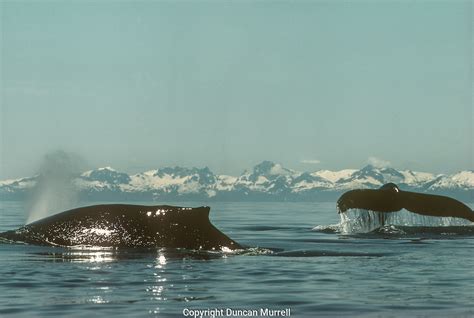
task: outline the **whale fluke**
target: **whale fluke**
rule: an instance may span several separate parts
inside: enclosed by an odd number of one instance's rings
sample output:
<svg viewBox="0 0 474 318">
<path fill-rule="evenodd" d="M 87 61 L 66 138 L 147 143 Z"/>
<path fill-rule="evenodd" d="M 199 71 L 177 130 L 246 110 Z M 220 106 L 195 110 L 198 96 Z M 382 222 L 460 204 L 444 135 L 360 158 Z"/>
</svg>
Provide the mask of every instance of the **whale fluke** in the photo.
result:
<svg viewBox="0 0 474 318">
<path fill-rule="evenodd" d="M 83 207 L 66 211 L 26 225 L 16 230 L 0 233 L 0 237 L 13 241 L 18 241 L 31 244 L 42 245 L 75 246 L 82 245 L 108 247 L 162 247 L 211 250 L 232 249 L 242 248 L 239 244 L 228 237 L 212 225 L 209 219 L 209 207 L 188 208 L 163 205 L 159 206 L 153 206 L 118 204 L 107 204 Z"/>
<path fill-rule="evenodd" d="M 446 196 L 419 193 L 400 190 L 396 184 L 388 183 L 377 189 L 361 189 L 351 190 L 343 194 L 338 200 L 337 205 L 340 214 L 350 209 L 363 209 L 378 212 L 396 212 L 404 209 L 417 214 L 428 216 L 464 218 L 474 223 L 474 211 L 462 202 Z"/>
</svg>

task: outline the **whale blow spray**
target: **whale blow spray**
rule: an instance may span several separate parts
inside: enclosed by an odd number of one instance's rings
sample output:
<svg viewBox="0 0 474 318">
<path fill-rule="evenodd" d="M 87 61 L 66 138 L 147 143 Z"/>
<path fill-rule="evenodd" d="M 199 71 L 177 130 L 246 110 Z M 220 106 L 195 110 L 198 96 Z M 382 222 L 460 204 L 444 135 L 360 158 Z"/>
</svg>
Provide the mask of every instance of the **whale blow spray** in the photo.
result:
<svg viewBox="0 0 474 318">
<path fill-rule="evenodd" d="M 71 208 L 77 205 L 79 197 L 77 188 L 74 183 L 74 178 L 78 176 L 85 164 L 82 158 L 76 154 L 70 153 L 60 150 L 45 155 L 39 169 L 38 179 L 27 207 L 28 213 L 26 223 L 30 223 L 37 220 Z"/>
</svg>

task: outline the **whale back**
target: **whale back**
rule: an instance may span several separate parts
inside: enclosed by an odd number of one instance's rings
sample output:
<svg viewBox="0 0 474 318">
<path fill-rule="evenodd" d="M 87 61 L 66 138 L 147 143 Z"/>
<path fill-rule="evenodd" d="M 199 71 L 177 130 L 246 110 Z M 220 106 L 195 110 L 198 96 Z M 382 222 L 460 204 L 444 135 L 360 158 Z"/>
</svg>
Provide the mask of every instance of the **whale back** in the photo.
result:
<svg viewBox="0 0 474 318">
<path fill-rule="evenodd" d="M 110 247 L 162 247 L 215 250 L 225 247 L 232 249 L 241 247 L 212 225 L 209 220 L 209 207 L 188 208 L 163 205 L 151 206 L 119 204 L 107 204 L 79 208 L 63 212 L 26 225 L 18 230 L 2 233 L 0 236 L 11 240 L 42 245 L 50 245 L 71 246 L 84 245 Z"/>
</svg>

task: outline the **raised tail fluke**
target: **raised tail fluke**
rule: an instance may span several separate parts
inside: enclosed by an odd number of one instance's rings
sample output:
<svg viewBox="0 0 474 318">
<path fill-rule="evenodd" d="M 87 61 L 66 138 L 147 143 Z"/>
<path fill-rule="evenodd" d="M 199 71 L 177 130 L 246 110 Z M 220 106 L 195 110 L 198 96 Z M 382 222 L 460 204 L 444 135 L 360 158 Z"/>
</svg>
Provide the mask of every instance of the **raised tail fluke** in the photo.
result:
<svg viewBox="0 0 474 318">
<path fill-rule="evenodd" d="M 355 190 L 351 190 L 343 194 L 338 200 L 337 205 L 339 213 L 343 213 L 350 209 L 361 209 L 379 212 L 395 212 L 401 210 L 402 207 L 396 198 L 395 194 L 385 190 L 365 189 L 357 189 Z"/>
<path fill-rule="evenodd" d="M 453 217 L 466 219 L 474 223 L 474 211 L 463 203 L 455 199 L 446 196 L 427 194 L 417 193 L 413 192 L 401 191 L 399 196 L 403 206 L 408 211 L 422 215 L 441 217 Z"/>
<path fill-rule="evenodd" d="M 469 207 L 463 203 L 455 199 L 445 196 L 402 191 L 393 183 L 389 183 L 378 189 L 363 189 L 351 190 L 343 194 L 338 200 L 337 205 L 340 214 L 350 209 L 363 209 L 378 212 L 395 212 L 404 209 L 417 214 L 428 216 L 462 218 L 474 222 L 474 211 Z"/>
</svg>

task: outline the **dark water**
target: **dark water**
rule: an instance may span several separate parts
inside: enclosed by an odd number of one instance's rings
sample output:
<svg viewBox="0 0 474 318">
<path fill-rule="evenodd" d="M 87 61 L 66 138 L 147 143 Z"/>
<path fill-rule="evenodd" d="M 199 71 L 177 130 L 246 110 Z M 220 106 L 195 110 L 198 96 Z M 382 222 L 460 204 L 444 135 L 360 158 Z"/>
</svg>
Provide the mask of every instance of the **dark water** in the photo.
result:
<svg viewBox="0 0 474 318">
<path fill-rule="evenodd" d="M 0 243 L 0 317 L 17 317 L 164 316 L 184 317 L 183 311 L 199 309 L 221 309 L 248 310 L 265 308 L 279 310 L 291 309 L 291 317 L 357 316 L 362 317 L 474 317 L 474 227 L 447 221 L 441 226 L 426 226 L 426 219 L 418 227 L 408 226 L 399 220 L 403 226 L 388 226 L 370 233 L 360 233 L 360 221 L 347 221 L 344 227 L 333 226 L 340 221 L 334 203 L 212 203 L 211 219 L 216 226 L 235 240 L 252 248 L 240 253 L 196 253 L 167 250 L 139 250 L 73 249 Z M 16 202 L 0 202 L 0 231 L 16 228 L 23 224 L 25 217 L 23 204 Z"/>
</svg>

